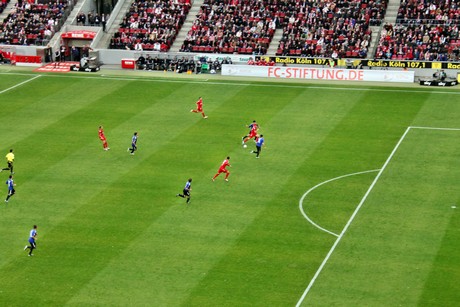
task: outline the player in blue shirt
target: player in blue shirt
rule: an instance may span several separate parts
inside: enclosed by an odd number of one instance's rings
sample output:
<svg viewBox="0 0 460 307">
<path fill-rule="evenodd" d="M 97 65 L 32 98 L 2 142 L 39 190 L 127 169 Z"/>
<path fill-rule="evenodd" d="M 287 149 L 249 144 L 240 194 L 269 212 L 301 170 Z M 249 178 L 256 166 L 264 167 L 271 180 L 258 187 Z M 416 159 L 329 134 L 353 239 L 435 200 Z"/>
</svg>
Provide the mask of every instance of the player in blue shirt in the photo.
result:
<svg viewBox="0 0 460 307">
<path fill-rule="evenodd" d="M 14 195 L 15 194 L 15 190 L 14 188 L 16 184 L 15 184 L 13 180 L 13 176 L 11 174 L 6 182 L 6 183 L 8 187 L 8 192 L 7 196 L 5 200 L 5 202 L 8 202 L 10 197 Z"/>
<path fill-rule="evenodd" d="M 37 225 L 34 225 L 32 231 L 31 229 L 28 241 L 30 245 L 26 245 L 24 248 L 24 250 L 30 249 L 28 256 L 33 256 L 32 252 L 36 247 L 37 228 Z"/>
<path fill-rule="evenodd" d="M 190 196 L 191 188 L 191 186 L 192 178 L 189 178 L 185 185 L 184 189 L 183 190 L 183 194 L 179 194 L 175 195 L 177 196 L 188 199 L 186 201 L 187 205 L 190 201 L 191 194 Z"/>
<path fill-rule="evenodd" d="M 259 158 L 260 153 L 263 145 L 264 145 L 264 138 L 262 134 L 261 134 L 257 140 L 256 143 L 256 151 L 251 151 L 251 153 L 255 153 L 256 154 L 256 158 Z"/>
<path fill-rule="evenodd" d="M 137 149 L 137 145 L 138 133 L 136 132 L 135 131 L 132 137 L 132 141 L 131 148 L 128 148 L 128 153 L 129 151 L 131 155 L 134 155 L 134 151 L 138 150 Z"/>
</svg>

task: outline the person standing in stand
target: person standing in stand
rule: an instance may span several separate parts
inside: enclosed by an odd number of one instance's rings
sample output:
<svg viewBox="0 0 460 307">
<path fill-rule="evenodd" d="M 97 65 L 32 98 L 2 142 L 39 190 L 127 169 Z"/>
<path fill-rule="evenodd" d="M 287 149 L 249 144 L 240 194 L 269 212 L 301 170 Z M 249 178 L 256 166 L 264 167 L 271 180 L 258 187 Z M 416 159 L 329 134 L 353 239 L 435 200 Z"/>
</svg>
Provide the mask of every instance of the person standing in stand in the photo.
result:
<svg viewBox="0 0 460 307">
<path fill-rule="evenodd" d="M 60 51 L 60 60 L 61 62 L 65 62 L 66 60 L 66 54 L 67 50 L 66 46 L 62 45 Z"/>
<path fill-rule="evenodd" d="M 108 144 L 103 130 L 103 126 L 99 126 L 99 130 L 98 133 L 99 137 L 103 144 L 103 149 L 106 151 L 110 149 L 108 146 Z"/>
<path fill-rule="evenodd" d="M 59 65 L 60 60 L 61 62 L 61 56 L 59 47 L 55 52 L 54 58 L 55 62 L 54 67 L 55 65 L 55 67 Z"/>
<path fill-rule="evenodd" d="M 197 113 L 201 113 L 203 118 L 206 119 L 209 117 L 207 116 L 206 116 L 203 110 L 203 102 L 202 97 L 199 97 L 198 101 L 196 103 L 196 109 L 193 109 L 189 112 Z"/>
<path fill-rule="evenodd" d="M 103 32 L 106 32 L 106 27 L 107 21 L 109 17 L 109 15 L 107 14 L 102 14 L 101 19 L 102 28 Z"/>
</svg>

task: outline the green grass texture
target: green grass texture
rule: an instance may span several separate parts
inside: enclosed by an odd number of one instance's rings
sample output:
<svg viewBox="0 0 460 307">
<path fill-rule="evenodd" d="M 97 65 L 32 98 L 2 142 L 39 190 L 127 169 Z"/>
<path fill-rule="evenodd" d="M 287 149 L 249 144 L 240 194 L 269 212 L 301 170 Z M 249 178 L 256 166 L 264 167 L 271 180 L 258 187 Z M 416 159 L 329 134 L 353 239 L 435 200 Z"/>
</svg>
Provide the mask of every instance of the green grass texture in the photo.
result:
<svg viewBox="0 0 460 307">
<path fill-rule="evenodd" d="M 5 154 L 14 148 L 16 194 L 7 203 L 0 201 L 0 306 L 415 306 L 455 306 L 460 300 L 460 222 L 459 218 L 460 146 L 460 92 L 453 90 L 329 83 L 295 83 L 213 78 L 176 78 L 89 74 L 43 74 L 3 71 L 0 75 L 1 124 L 0 141 L 1 162 L 6 168 Z M 240 143 L 252 120 L 257 120 L 266 143 L 258 160 L 251 152 L 256 147 L 251 140 L 245 149 Z M 31 258 L 23 249 L 33 224 L 38 225 L 37 248 Z M 211 179 L 227 156 L 231 157 L 229 183 L 221 175 L 213 183 Z M 193 178 L 190 205 L 175 195 L 181 192 L 188 178 Z M 208 120 L 190 111 L 201 95 Z M 127 151 L 134 131 L 139 133 L 138 151 L 132 156 Z M 104 151 L 97 132 L 100 125 L 104 127 L 110 150 Z M 10 173 L 4 170 L 0 175 L 4 183 Z M 3 183 L 2 193 L 6 196 L 7 188 Z"/>
</svg>

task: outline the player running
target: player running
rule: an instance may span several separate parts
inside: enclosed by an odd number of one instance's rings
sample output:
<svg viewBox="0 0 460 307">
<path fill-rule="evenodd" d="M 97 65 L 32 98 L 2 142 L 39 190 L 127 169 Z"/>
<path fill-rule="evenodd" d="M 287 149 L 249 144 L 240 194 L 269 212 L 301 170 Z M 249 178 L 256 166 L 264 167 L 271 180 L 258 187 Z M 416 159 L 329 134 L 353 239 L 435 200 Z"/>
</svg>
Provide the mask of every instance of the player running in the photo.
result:
<svg viewBox="0 0 460 307">
<path fill-rule="evenodd" d="M 99 139 L 102 141 L 103 145 L 103 149 L 106 151 L 110 149 L 108 146 L 108 144 L 103 130 L 103 126 L 99 126 L 99 132 L 98 130 Z"/>
<path fill-rule="evenodd" d="M 137 147 L 138 133 L 136 132 L 135 131 L 132 137 L 132 141 L 131 148 L 128 148 L 128 153 L 129 151 L 131 155 L 134 155 L 134 153 L 137 149 Z"/>
<path fill-rule="evenodd" d="M 256 151 L 251 151 L 251 153 L 255 153 L 256 154 L 256 158 L 259 158 L 260 153 L 264 144 L 264 138 L 262 134 L 258 137 L 258 138 L 256 142 Z"/>
<path fill-rule="evenodd" d="M 249 140 L 253 138 L 257 141 L 257 134 L 259 127 L 259 126 L 256 121 L 257 120 L 253 120 L 253 121 L 249 126 L 248 124 L 248 128 L 250 128 L 250 133 L 242 138 L 242 143 L 243 147 L 247 147 L 245 143 Z"/>
<path fill-rule="evenodd" d="M 9 170 L 10 172 L 10 174 L 14 174 L 13 169 L 13 165 L 15 157 L 14 152 L 13 154 L 13 149 L 10 149 L 10 150 L 6 155 L 5 157 L 7 161 L 7 167 L 2 169 L 0 169 L 0 173 L 1 172 L 4 170 Z"/>
<path fill-rule="evenodd" d="M 183 194 L 179 194 L 175 195 L 183 198 L 186 198 L 186 203 L 188 204 L 190 201 L 191 193 L 190 195 L 191 190 L 191 186 L 192 178 L 189 178 L 185 185 L 185 186 L 183 190 Z"/>
<path fill-rule="evenodd" d="M 37 225 L 34 225 L 32 231 L 31 229 L 28 241 L 28 243 L 31 245 L 26 245 L 24 248 L 24 250 L 30 249 L 28 256 L 33 256 L 32 252 L 33 252 L 34 249 L 36 249 L 37 228 Z"/>
<path fill-rule="evenodd" d="M 6 196 L 5 202 L 8 203 L 11 196 L 12 197 L 15 193 L 15 188 L 13 188 L 17 185 L 14 182 L 13 177 L 11 174 L 6 182 L 8 189 L 7 198 Z"/>
<path fill-rule="evenodd" d="M 197 113 L 201 113 L 203 118 L 206 119 L 209 117 L 207 116 L 206 116 L 203 110 L 203 102 L 202 97 L 199 97 L 198 101 L 196 103 L 196 109 L 193 109 L 189 112 Z"/>
<path fill-rule="evenodd" d="M 228 181 L 228 178 L 230 174 L 230 173 L 226 168 L 227 166 L 231 167 L 230 162 L 229 164 L 230 157 L 228 156 L 222 163 L 218 171 L 214 176 L 212 179 L 214 181 L 221 173 L 225 173 L 225 181 L 229 182 Z"/>
</svg>

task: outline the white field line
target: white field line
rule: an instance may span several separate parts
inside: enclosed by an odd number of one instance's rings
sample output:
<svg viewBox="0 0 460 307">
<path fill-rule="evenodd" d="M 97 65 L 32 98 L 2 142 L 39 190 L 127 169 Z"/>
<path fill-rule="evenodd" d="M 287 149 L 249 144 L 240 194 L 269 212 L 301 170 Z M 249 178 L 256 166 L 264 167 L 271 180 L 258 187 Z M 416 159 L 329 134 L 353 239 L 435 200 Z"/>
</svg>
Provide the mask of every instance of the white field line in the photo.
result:
<svg viewBox="0 0 460 307">
<path fill-rule="evenodd" d="M 376 170 L 371 170 L 353 173 L 351 174 L 344 175 L 327 180 L 318 184 L 311 188 L 306 192 L 304 193 L 299 202 L 299 208 L 302 214 L 313 226 L 336 237 L 339 237 L 339 235 L 322 227 L 318 225 L 312 220 L 309 217 L 305 212 L 303 208 L 303 202 L 307 195 L 314 190 L 319 187 L 330 182 L 341 179 L 351 176 L 362 174 L 379 171 L 378 169 Z"/>
<path fill-rule="evenodd" d="M 370 193 L 379 179 L 381 175 L 387 166 L 397 150 L 407 134 L 412 127 L 408 127 L 396 145 L 388 158 L 365 194 L 356 208 L 354 212 L 343 229 L 341 233 L 334 243 L 318 269 L 307 287 L 297 303 L 295 307 L 299 307 L 312 287 L 316 280 L 319 275 L 329 259 L 337 246 L 353 221 L 355 217 L 359 211 Z"/>
<path fill-rule="evenodd" d="M 40 75 L 53 78 L 64 78 L 62 77 L 73 78 L 100 79 L 104 80 L 133 81 L 173 83 L 205 84 L 215 85 L 238 86 L 252 86 L 259 87 L 282 88 L 294 88 L 317 89 L 322 89 L 346 91 L 362 91 L 393 92 L 416 93 L 428 94 L 427 93 L 441 94 L 460 95 L 460 91 L 440 91 L 418 90 L 412 90 L 404 87 L 391 89 L 367 88 L 358 87 L 354 88 L 342 87 L 316 86 L 307 85 L 300 83 L 304 80 L 299 80 L 296 85 L 282 84 L 262 84 L 258 82 L 276 82 L 276 79 L 272 79 L 268 78 L 263 80 L 255 79 L 253 83 L 244 83 L 234 82 L 230 79 L 226 79 L 221 81 L 209 81 L 210 79 L 193 80 L 187 79 L 178 79 L 174 80 L 166 78 L 161 80 L 159 76 L 152 75 L 152 77 L 143 76 L 137 77 L 136 76 L 130 77 L 109 77 L 106 75 L 103 74 L 95 76 L 58 75 Z M 0 73 L 0 74 L 23 75 L 32 75 L 34 74 L 18 73 Z M 358 86 L 360 84 L 357 83 L 352 85 Z"/>
<path fill-rule="evenodd" d="M 460 131 L 460 128 L 449 128 L 435 127 L 431 127 L 415 126 L 411 126 L 408 128 L 414 129 L 418 129 L 431 130 L 435 130 L 452 131 Z"/>
<path fill-rule="evenodd" d="M 34 75 L 36 76 L 32 78 L 24 81 L 15 85 L 4 90 L 0 91 L 0 94 L 2 94 L 6 92 L 22 85 L 42 76 L 43 75 Z"/>
</svg>

